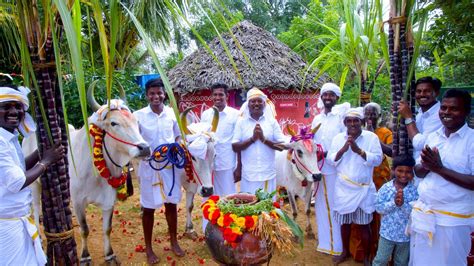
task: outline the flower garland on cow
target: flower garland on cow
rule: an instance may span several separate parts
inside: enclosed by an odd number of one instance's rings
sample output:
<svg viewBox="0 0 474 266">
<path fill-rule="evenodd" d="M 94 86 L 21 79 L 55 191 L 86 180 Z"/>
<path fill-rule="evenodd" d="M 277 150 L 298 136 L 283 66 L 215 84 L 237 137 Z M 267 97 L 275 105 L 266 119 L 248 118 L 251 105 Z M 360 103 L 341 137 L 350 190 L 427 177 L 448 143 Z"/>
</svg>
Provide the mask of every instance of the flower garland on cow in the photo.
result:
<svg viewBox="0 0 474 266">
<path fill-rule="evenodd" d="M 117 193 L 117 198 L 122 201 L 126 200 L 128 196 L 126 184 L 127 176 L 126 172 L 122 168 L 122 174 L 118 177 L 112 177 L 110 170 L 106 165 L 103 153 L 103 140 L 105 132 L 95 124 L 91 124 L 90 127 L 89 132 L 94 139 L 93 152 L 93 162 L 98 171 L 100 176 L 107 180 L 109 185 L 116 189 Z"/>
<path fill-rule="evenodd" d="M 218 196 L 214 195 L 208 198 L 201 206 L 204 218 L 210 221 L 210 223 L 217 226 L 222 233 L 226 245 L 236 248 L 242 237 L 245 232 L 251 233 L 266 241 L 272 248 L 276 248 L 282 252 L 291 253 L 294 249 L 296 243 L 293 241 L 294 235 L 302 247 L 303 241 L 303 233 L 300 227 L 280 209 L 278 202 L 273 202 L 272 199 L 276 192 L 270 193 L 265 192 L 259 188 L 255 195 L 244 193 L 233 194 L 222 198 Z"/>
<path fill-rule="evenodd" d="M 313 148 L 312 145 L 314 137 L 316 133 L 322 124 L 318 124 L 313 130 L 309 127 L 301 127 L 298 134 L 287 124 L 286 127 L 287 131 L 291 136 L 291 142 L 303 141 L 303 144 L 309 152 L 313 152 Z M 298 156 L 294 156 L 294 150 L 289 148 L 287 155 L 287 159 L 296 165 L 297 169 L 301 172 L 300 168 L 305 168 L 306 166 L 299 161 Z M 321 145 L 317 143 L 317 157 L 320 162 L 320 166 L 318 165 L 320 171 L 324 165 L 324 151 Z M 308 184 L 308 180 L 304 179 L 301 185 L 305 188 Z"/>
</svg>

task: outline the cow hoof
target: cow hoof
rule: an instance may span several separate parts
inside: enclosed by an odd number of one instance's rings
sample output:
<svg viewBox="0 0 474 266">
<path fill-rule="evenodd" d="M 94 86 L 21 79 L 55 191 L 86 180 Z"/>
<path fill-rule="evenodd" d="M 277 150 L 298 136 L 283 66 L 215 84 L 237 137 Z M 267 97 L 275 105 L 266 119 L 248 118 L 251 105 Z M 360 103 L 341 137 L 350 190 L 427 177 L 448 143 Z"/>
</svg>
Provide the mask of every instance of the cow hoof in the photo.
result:
<svg viewBox="0 0 474 266">
<path fill-rule="evenodd" d="M 82 257 L 80 260 L 80 265 L 83 266 L 88 266 L 92 265 L 91 262 L 92 260 L 90 256 L 86 257 Z"/>
<path fill-rule="evenodd" d="M 106 257 L 105 256 L 105 261 L 106 265 L 120 265 L 121 263 L 117 256 L 115 254 L 111 254 L 113 255 L 110 255 Z"/>
<path fill-rule="evenodd" d="M 184 235 L 186 237 L 189 239 L 194 240 L 198 239 L 198 235 L 195 231 L 191 231 L 189 232 L 185 232 Z"/>
</svg>

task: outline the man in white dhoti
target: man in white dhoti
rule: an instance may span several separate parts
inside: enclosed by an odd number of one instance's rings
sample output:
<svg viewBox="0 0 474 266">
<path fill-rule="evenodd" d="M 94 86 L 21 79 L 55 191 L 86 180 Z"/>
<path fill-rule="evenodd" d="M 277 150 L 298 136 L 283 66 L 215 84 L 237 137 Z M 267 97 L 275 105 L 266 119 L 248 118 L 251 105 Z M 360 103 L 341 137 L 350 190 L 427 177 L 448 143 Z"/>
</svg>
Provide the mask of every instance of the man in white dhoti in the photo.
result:
<svg viewBox="0 0 474 266">
<path fill-rule="evenodd" d="M 217 142 L 215 146 L 216 154 L 214 161 L 215 172 L 214 173 L 214 194 L 221 196 L 225 196 L 236 192 L 233 174 L 236 164 L 236 155 L 232 148 L 232 142 L 235 126 L 239 115 L 239 111 L 227 105 L 228 91 L 228 86 L 225 84 L 217 83 L 211 86 L 212 94 L 214 105 L 219 111 L 219 121 L 216 132 Z M 212 108 L 208 108 L 201 116 L 201 121 L 211 124 L 214 112 Z"/>
<path fill-rule="evenodd" d="M 342 242 L 341 238 L 340 227 L 334 219 L 333 207 L 334 203 L 334 186 L 336 178 L 336 169 L 333 164 L 324 163 L 321 172 L 323 176 L 322 180 L 316 184 L 315 209 L 315 216 L 318 229 L 318 243 L 317 250 L 331 255 L 340 255 L 342 251 Z M 341 94 L 340 88 L 335 83 L 325 83 L 322 87 L 320 93 L 319 105 L 324 108 L 322 112 L 315 117 L 312 123 L 312 128 L 315 128 L 319 123 L 321 126 L 314 136 L 314 142 L 321 145 L 324 151 L 325 158 L 327 153 L 331 145 L 333 138 L 338 134 L 345 131 L 346 129 L 343 123 L 343 116 L 350 107 L 350 103 L 346 103 L 335 106 Z"/>
<path fill-rule="evenodd" d="M 26 87 L 6 86 L 0 85 L 0 171 L 1 175 L 0 180 L 0 265 L 43 265 L 47 262 L 46 257 L 42 249 L 38 231 L 30 214 L 32 199 L 31 190 L 28 186 L 38 178 L 51 164 L 64 157 L 64 148 L 59 145 L 45 151 L 41 160 L 37 151 L 24 158 L 18 139 L 19 131 L 24 137 L 34 132 L 35 128 L 32 118 L 26 111 L 29 106 L 27 95 L 30 91 Z"/>
<path fill-rule="evenodd" d="M 470 113 L 471 96 L 468 92 L 457 90 L 448 90 L 443 97 L 439 112 L 439 117 L 444 127 L 428 135 L 425 147 L 422 151 L 415 169 L 416 174 L 423 178 L 418 187 L 419 200 L 414 203 L 409 228 L 411 236 L 410 243 L 410 265 L 467 265 L 466 257 L 469 253 L 471 245 L 471 239 L 470 235 L 474 227 L 474 130 L 469 128 L 466 123 L 466 119 Z"/>
<path fill-rule="evenodd" d="M 253 88 L 247 92 L 247 101 L 242 105 L 241 110 L 242 115 L 238 120 L 235 129 L 232 147 L 235 152 L 241 152 L 242 173 L 242 177 L 240 189 L 243 192 L 254 193 L 260 188 L 268 192 L 272 192 L 276 190 L 275 150 L 280 150 L 277 144 L 284 142 L 284 136 L 280 127 L 275 117 L 275 112 L 273 104 L 261 90 Z"/>
<path fill-rule="evenodd" d="M 351 230 L 351 224 L 353 223 L 359 226 L 362 236 L 362 245 L 364 249 L 364 264 L 369 266 L 370 262 L 369 253 L 370 255 L 370 229 L 369 225 L 373 218 L 372 214 L 375 209 L 375 203 L 376 191 L 372 176 L 374 167 L 379 165 L 382 161 L 383 156 L 382 151 L 378 137 L 370 131 L 362 130 L 363 116 L 363 111 L 361 107 L 348 109 L 344 117 L 344 124 L 348 131 L 334 136 L 328 156 L 328 161 L 336 166 L 337 174 L 334 191 L 334 215 L 335 219 L 341 226 L 341 232 L 343 247 L 342 253 L 334 258 L 334 262 L 337 264 L 345 260 L 349 255 L 349 242 Z"/>
<path fill-rule="evenodd" d="M 146 250 L 147 260 L 149 264 L 155 264 L 159 262 L 159 259 L 152 249 L 152 240 L 154 220 L 154 210 L 160 208 L 164 205 L 170 239 L 171 249 L 178 257 L 184 256 L 184 252 L 180 247 L 177 240 L 177 205 L 181 199 L 181 181 L 180 176 L 182 169 L 178 169 L 170 164 L 159 171 L 152 168 L 149 161 L 144 160 L 139 163 L 138 176 L 140 179 L 140 202 L 143 208 L 143 213 L 142 220 Z M 149 105 L 133 113 L 136 118 L 137 118 L 141 135 L 150 146 L 153 151 L 160 145 L 174 143 L 180 136 L 179 126 L 178 125 L 172 109 L 164 105 L 164 101 L 166 97 L 164 86 L 161 79 L 152 79 L 145 84 L 145 92 Z M 155 165 L 154 167 L 158 169 L 164 165 Z"/>
</svg>

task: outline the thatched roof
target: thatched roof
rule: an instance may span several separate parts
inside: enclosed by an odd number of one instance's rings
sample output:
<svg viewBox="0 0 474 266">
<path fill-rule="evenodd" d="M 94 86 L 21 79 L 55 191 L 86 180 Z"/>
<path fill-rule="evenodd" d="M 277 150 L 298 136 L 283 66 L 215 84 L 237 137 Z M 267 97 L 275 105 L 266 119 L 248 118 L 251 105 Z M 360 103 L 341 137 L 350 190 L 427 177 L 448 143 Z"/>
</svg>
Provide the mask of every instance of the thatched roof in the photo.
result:
<svg viewBox="0 0 474 266">
<path fill-rule="evenodd" d="M 175 91 L 182 93 L 208 88 L 214 83 L 218 82 L 225 83 L 232 89 L 241 88 L 248 89 L 254 86 L 261 88 L 290 89 L 301 90 L 303 79 L 305 79 L 304 89 L 319 89 L 325 81 L 329 79 L 327 75 L 323 75 L 316 81 L 317 72 L 312 72 L 304 78 L 306 65 L 302 58 L 268 32 L 247 21 L 243 21 L 231 28 L 233 33 L 252 65 L 248 64 L 239 47 L 235 45 L 234 39 L 228 33 L 222 36 L 228 47 L 237 67 L 244 84 L 240 82 L 228 57 L 218 38 L 214 39 L 209 46 L 224 67 L 223 69 L 204 48 L 200 48 L 170 70 L 168 74 L 171 84 Z"/>
</svg>

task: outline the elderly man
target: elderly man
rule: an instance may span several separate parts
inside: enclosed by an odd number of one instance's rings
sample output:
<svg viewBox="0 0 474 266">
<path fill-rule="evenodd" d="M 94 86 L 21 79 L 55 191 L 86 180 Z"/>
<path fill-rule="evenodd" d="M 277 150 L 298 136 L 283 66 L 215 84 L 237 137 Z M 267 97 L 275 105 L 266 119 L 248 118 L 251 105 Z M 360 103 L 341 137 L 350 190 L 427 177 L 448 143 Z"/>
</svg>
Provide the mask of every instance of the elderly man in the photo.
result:
<svg viewBox="0 0 474 266">
<path fill-rule="evenodd" d="M 341 227 L 341 231 L 343 247 L 342 253 L 334 258 L 334 262 L 337 264 L 345 260 L 349 255 L 349 242 L 351 230 L 351 224 L 357 224 L 362 234 L 362 244 L 364 248 L 364 264 L 369 266 L 370 262 L 369 258 L 370 236 L 370 229 L 369 225 L 373 218 L 372 214 L 375 209 L 375 200 L 376 192 L 372 177 L 374 167 L 379 165 L 382 161 L 382 150 L 377 135 L 371 132 L 362 129 L 363 118 L 362 107 L 349 109 L 344 116 L 344 121 L 347 131 L 334 136 L 328 156 L 329 162 L 336 166 L 337 174 L 335 183 L 334 204 L 334 213 L 335 219 Z"/>
<path fill-rule="evenodd" d="M 232 148 L 232 141 L 236 122 L 239 116 L 239 111 L 227 105 L 228 91 L 228 85 L 217 83 L 211 86 L 212 94 L 211 93 L 214 105 L 219 111 L 219 123 L 216 132 L 217 142 L 215 146 L 216 152 L 215 162 L 214 191 L 215 195 L 224 196 L 237 192 L 234 183 L 233 171 L 236 165 L 236 155 Z M 211 124 L 214 112 L 212 108 L 210 108 L 202 113 L 202 121 Z"/>
<path fill-rule="evenodd" d="M 440 104 L 435 98 L 438 97 L 440 90 L 442 84 L 440 80 L 428 76 L 418 79 L 415 84 L 415 98 L 420 108 L 419 109 L 415 119 L 413 119 L 413 115 L 408 105 L 405 100 L 400 101 L 398 109 L 399 113 L 405 120 L 409 137 L 413 144 L 414 150 L 414 160 L 418 157 L 420 152 L 424 145 L 427 136 L 431 133 L 439 129 L 442 125 L 438 115 Z"/>
<path fill-rule="evenodd" d="M 241 152 L 242 171 L 241 190 L 243 192 L 254 193 L 260 188 L 268 192 L 272 192 L 276 190 L 275 150 L 281 150 L 276 144 L 284 142 L 284 136 L 280 127 L 275 118 L 275 113 L 273 104 L 261 90 L 253 88 L 247 92 L 247 101 L 242 105 L 241 110 L 242 115 L 236 123 L 232 147 L 235 152 Z"/>
<path fill-rule="evenodd" d="M 333 207 L 334 203 L 334 185 L 336 178 L 336 169 L 332 164 L 324 163 L 321 170 L 323 177 L 318 186 L 315 198 L 315 216 L 318 229 L 318 243 L 317 250 L 331 255 L 340 255 L 342 251 L 342 244 L 340 230 L 340 226 L 338 226 L 334 219 Z M 314 136 L 314 142 L 321 145 L 324 151 L 325 158 L 335 135 L 346 131 L 342 120 L 344 113 L 350 108 L 350 104 L 346 103 L 335 106 L 341 94 L 341 90 L 335 83 L 325 83 L 321 88 L 319 101 L 324 107 L 323 111 L 315 117 L 312 123 L 312 129 L 320 124 L 321 126 Z"/>
<path fill-rule="evenodd" d="M 29 106 L 27 95 L 30 91 L 26 87 L 0 86 L 0 171 L 2 175 L 0 179 L 0 265 L 45 265 L 46 257 L 42 249 L 38 235 L 38 231 L 30 215 L 32 199 L 31 190 L 28 186 L 44 173 L 50 165 L 64 157 L 64 150 L 62 146 L 55 146 L 44 153 L 41 161 L 37 151 L 24 158 L 18 139 L 19 131 L 24 137 L 34 132 L 35 128 L 32 118 L 26 111 Z"/>
<path fill-rule="evenodd" d="M 474 226 L 474 130 L 469 128 L 465 122 L 471 110 L 471 97 L 468 92 L 457 90 L 448 90 L 443 97 L 439 112 L 439 117 L 443 125 L 440 129 L 430 134 L 422 151 L 418 163 L 415 167 L 415 172 L 419 177 L 423 178 L 418 187 L 419 199 L 413 206 L 411 216 L 410 265 L 466 265 L 466 258 L 469 252 L 471 244 L 470 235 Z"/>
</svg>

